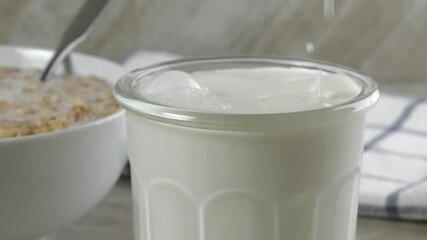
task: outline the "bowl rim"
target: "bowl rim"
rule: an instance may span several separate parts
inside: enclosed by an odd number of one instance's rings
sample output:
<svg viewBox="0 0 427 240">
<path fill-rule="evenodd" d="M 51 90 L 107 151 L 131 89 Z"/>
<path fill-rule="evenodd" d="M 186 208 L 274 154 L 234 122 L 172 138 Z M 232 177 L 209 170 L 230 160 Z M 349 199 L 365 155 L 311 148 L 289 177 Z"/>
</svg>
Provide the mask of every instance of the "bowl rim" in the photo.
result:
<svg viewBox="0 0 427 240">
<path fill-rule="evenodd" d="M 8 143 L 19 142 L 34 141 L 32 140 L 43 138 L 41 139 L 53 138 L 59 135 L 64 134 L 68 134 L 104 124 L 107 122 L 113 121 L 125 115 L 125 110 L 122 108 L 117 111 L 113 113 L 108 115 L 92 121 L 67 128 L 49 132 L 17 137 L 0 138 L 0 144 L 4 144 Z M 43 48 L 27 47 L 12 45 L 0 45 L 0 51 L 5 50 L 11 50 L 34 51 L 38 51 L 51 54 L 54 53 L 52 49 Z M 101 61 L 106 62 L 110 64 L 115 65 L 123 70 L 123 74 L 127 73 L 123 66 L 117 63 L 110 60 L 87 54 L 78 52 L 73 52 L 72 54 L 73 56 L 82 57 L 97 61 Z M 109 82 L 112 86 L 113 89 L 115 84 Z"/>
</svg>

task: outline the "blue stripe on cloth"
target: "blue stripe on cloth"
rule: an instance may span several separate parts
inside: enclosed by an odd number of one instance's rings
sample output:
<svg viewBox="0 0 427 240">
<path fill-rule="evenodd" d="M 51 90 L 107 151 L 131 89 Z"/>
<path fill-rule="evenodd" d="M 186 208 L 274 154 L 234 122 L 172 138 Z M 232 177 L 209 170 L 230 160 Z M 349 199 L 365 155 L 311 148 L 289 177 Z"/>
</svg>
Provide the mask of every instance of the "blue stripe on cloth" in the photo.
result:
<svg viewBox="0 0 427 240">
<path fill-rule="evenodd" d="M 414 135 L 422 137 L 427 137 L 427 132 L 425 131 L 421 131 L 413 129 L 401 128 L 400 127 L 399 131 L 405 134 Z M 374 124 L 366 124 L 366 128 L 368 129 L 375 130 L 382 130 L 387 128 L 387 126 L 386 125 Z"/>
<path fill-rule="evenodd" d="M 378 148 L 374 148 L 369 151 L 385 155 L 392 155 L 400 157 L 405 159 L 406 160 L 416 160 L 424 162 L 427 162 L 427 156 L 418 154 L 414 154 L 401 152 L 395 150 Z"/>
<path fill-rule="evenodd" d="M 400 115 L 393 125 L 385 129 L 386 130 L 374 138 L 364 146 L 365 151 L 369 150 L 376 144 L 388 136 L 392 133 L 400 129 L 401 127 L 410 116 L 413 111 L 414 111 L 416 107 L 425 101 L 426 100 L 422 98 L 419 98 L 415 99 L 411 102 L 405 107 Z"/>
<path fill-rule="evenodd" d="M 371 215 L 382 216 L 388 216 L 386 210 L 383 206 L 379 205 L 375 205 L 360 203 L 358 206 L 358 210 L 360 215 L 373 216 Z M 399 207 L 399 213 L 402 214 L 409 215 L 413 215 L 417 214 L 418 215 L 426 215 L 427 217 L 427 206 L 402 206 L 404 207 Z"/>
<path fill-rule="evenodd" d="M 387 213 L 388 216 L 394 218 L 399 219 L 399 213 L 403 213 L 401 207 L 398 206 L 398 201 L 399 197 L 402 193 L 403 192 L 420 184 L 426 181 L 427 181 L 427 176 L 415 182 L 413 182 L 400 188 L 389 194 L 386 200 L 386 204 L 385 209 Z"/>
<path fill-rule="evenodd" d="M 387 177 L 371 174 L 362 174 L 362 178 L 370 179 L 375 180 L 387 182 L 392 183 L 401 184 L 405 184 L 409 182 L 401 179 L 399 179 Z"/>
<path fill-rule="evenodd" d="M 358 206 L 358 213 L 359 215 L 378 216 L 387 216 L 384 205 L 373 205 L 369 204 L 359 203 Z"/>
</svg>

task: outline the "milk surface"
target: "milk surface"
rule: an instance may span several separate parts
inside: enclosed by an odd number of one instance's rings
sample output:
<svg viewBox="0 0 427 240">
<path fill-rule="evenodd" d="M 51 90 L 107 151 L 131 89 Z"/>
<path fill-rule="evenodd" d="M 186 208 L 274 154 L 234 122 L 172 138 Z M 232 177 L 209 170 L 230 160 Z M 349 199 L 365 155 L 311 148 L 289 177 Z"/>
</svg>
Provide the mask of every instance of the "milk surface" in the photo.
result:
<svg viewBox="0 0 427 240">
<path fill-rule="evenodd" d="M 338 74 L 333 74 L 322 71 L 297 68 L 269 67 L 267 68 L 237 69 L 230 69 L 210 71 L 200 71 L 189 73 L 178 71 L 170 71 L 164 72 L 147 81 L 142 81 L 138 87 L 138 93 L 148 100 L 160 104 L 180 108 L 199 111 L 231 113 L 282 113 L 324 108 L 350 100 L 359 94 L 360 88 L 355 81 L 346 76 Z"/>
</svg>

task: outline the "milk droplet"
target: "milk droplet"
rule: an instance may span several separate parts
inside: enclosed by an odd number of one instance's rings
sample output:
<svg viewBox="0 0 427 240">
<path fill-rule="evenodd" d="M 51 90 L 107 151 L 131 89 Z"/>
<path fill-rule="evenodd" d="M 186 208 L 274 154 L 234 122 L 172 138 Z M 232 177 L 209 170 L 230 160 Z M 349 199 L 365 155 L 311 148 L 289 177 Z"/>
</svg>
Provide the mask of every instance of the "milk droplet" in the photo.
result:
<svg viewBox="0 0 427 240">
<path fill-rule="evenodd" d="M 306 45 L 306 49 L 308 53 L 312 53 L 314 50 L 314 44 L 311 42 L 307 42 Z"/>
<path fill-rule="evenodd" d="M 334 4 L 334 0 L 324 0 L 324 18 L 326 19 L 330 19 L 334 18 L 335 13 Z"/>
</svg>

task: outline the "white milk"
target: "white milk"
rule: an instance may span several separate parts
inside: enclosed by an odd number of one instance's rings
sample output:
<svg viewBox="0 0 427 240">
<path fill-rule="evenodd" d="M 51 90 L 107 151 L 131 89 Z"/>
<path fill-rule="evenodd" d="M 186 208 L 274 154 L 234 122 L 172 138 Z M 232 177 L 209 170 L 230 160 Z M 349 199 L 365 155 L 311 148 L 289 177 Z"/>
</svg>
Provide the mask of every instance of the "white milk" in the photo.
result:
<svg viewBox="0 0 427 240">
<path fill-rule="evenodd" d="M 296 68 L 269 67 L 271 68 L 233 69 L 187 73 L 180 71 L 167 71 L 148 81 L 141 82 L 138 87 L 139 93 L 145 98 L 153 102 L 169 106 L 206 112 L 233 113 L 280 113 L 309 110 L 327 107 L 352 99 L 360 92 L 360 86 L 346 76 L 328 73 L 321 71 Z"/>
<path fill-rule="evenodd" d="M 363 124 L 366 110 L 358 113 L 347 112 L 322 114 L 311 110 L 329 112 L 330 107 L 350 100 L 362 91 L 359 83 L 347 76 L 311 70 L 276 68 L 234 69 L 186 73 L 178 71 L 171 71 L 140 81 L 135 90 L 150 102 L 201 112 L 211 112 L 222 122 L 231 121 L 229 125 L 207 124 L 193 115 L 198 124 L 183 124 L 167 118 L 171 113 L 163 119 L 131 111 L 127 111 L 128 150 L 132 168 L 132 183 L 134 206 L 136 239 L 143 240 L 351 240 L 355 238 L 358 187 L 362 146 Z M 126 106 L 126 101 L 118 96 L 119 100 Z"/>
</svg>

